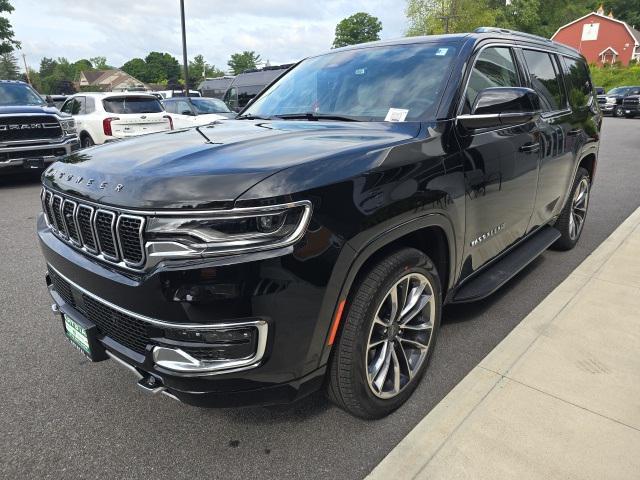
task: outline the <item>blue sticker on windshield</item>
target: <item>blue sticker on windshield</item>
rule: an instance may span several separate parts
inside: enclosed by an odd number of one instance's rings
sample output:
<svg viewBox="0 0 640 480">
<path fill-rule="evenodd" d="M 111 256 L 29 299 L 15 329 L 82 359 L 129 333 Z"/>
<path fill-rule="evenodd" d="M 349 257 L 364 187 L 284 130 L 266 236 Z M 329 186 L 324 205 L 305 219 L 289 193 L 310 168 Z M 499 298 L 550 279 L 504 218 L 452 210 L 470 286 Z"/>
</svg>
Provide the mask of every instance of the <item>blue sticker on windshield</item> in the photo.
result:
<svg viewBox="0 0 640 480">
<path fill-rule="evenodd" d="M 436 53 L 435 55 L 438 56 L 444 56 L 447 54 L 448 50 L 448 48 L 439 48 Z"/>
</svg>

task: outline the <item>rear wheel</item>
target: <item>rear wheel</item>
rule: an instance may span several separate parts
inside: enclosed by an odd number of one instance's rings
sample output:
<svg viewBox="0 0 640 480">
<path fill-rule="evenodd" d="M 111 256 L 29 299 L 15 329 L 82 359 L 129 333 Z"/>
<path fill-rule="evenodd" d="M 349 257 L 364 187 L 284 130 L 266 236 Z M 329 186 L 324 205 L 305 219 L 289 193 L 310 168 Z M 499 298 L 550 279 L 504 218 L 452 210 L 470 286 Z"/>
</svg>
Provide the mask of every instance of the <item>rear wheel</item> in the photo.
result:
<svg viewBox="0 0 640 480">
<path fill-rule="evenodd" d="M 441 303 L 440 281 L 433 262 L 419 250 L 406 248 L 389 255 L 372 266 L 354 286 L 344 315 L 342 332 L 332 353 L 327 389 L 330 399 L 344 409 L 357 416 L 370 419 L 383 417 L 396 409 L 406 401 L 415 389 L 424 373 L 433 349 L 440 321 Z"/>
<path fill-rule="evenodd" d="M 560 231 L 561 236 L 553 245 L 553 249 L 564 250 L 568 250 L 573 248 L 578 241 L 582 232 L 586 218 L 589 202 L 591 183 L 588 171 L 581 167 L 578 170 L 568 201 L 555 224 L 555 228 Z"/>
<path fill-rule="evenodd" d="M 82 136 L 81 143 L 81 147 L 83 148 L 87 148 L 95 145 L 94 141 L 93 140 L 89 134 L 85 134 Z"/>
</svg>

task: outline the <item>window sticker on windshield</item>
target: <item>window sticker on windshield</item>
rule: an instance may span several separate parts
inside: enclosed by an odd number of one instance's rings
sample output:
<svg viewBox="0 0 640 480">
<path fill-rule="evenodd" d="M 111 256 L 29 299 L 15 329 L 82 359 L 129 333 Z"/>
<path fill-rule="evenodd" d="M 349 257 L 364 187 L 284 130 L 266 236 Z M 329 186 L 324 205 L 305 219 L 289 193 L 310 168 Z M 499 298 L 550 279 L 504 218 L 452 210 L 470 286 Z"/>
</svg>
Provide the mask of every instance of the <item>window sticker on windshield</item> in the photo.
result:
<svg viewBox="0 0 640 480">
<path fill-rule="evenodd" d="M 385 121 L 390 122 L 404 122 L 409 110 L 404 109 L 390 108 L 385 118 Z"/>
<path fill-rule="evenodd" d="M 356 69 L 355 74 L 358 75 L 364 75 L 366 72 L 366 68 L 358 68 L 360 69 Z"/>
<path fill-rule="evenodd" d="M 439 48 L 436 53 L 435 55 L 438 56 L 444 56 L 447 54 L 448 50 L 448 48 Z"/>
</svg>

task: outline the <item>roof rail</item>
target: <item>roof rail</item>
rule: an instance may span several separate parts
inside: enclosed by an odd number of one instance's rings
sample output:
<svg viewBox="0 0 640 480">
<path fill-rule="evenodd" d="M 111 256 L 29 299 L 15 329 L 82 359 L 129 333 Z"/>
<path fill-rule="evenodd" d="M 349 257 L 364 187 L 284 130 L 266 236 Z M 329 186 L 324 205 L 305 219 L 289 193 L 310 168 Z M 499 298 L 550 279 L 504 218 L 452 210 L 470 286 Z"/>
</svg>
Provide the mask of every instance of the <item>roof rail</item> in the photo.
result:
<svg viewBox="0 0 640 480">
<path fill-rule="evenodd" d="M 475 28 L 474 33 L 500 33 L 514 35 L 546 42 L 552 43 L 552 40 L 544 37 L 524 32 L 517 31 L 503 28 L 493 27 L 480 27 L 476 29 Z"/>
</svg>

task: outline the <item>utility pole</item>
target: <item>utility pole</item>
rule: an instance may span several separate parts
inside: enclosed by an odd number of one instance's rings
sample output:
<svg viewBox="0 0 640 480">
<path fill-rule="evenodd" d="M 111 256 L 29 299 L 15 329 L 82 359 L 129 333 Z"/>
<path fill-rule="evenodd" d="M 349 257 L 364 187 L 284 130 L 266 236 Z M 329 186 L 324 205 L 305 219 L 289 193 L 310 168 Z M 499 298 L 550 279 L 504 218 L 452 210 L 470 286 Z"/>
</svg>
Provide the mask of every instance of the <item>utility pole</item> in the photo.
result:
<svg viewBox="0 0 640 480">
<path fill-rule="evenodd" d="M 184 89 L 185 96 L 188 96 L 189 92 L 189 88 L 188 81 L 189 83 L 188 70 L 188 66 L 187 53 L 186 40 L 185 19 L 184 0 L 180 0 L 181 18 L 182 38 L 183 60 Z"/>
<path fill-rule="evenodd" d="M 26 79 L 27 77 L 27 81 L 31 86 L 30 74 L 29 76 L 29 71 L 26 60 L 26 55 L 23 51 L 22 56 L 23 60 L 25 69 Z"/>
</svg>

